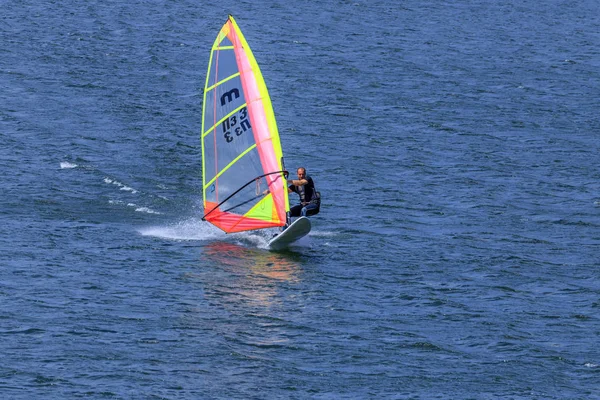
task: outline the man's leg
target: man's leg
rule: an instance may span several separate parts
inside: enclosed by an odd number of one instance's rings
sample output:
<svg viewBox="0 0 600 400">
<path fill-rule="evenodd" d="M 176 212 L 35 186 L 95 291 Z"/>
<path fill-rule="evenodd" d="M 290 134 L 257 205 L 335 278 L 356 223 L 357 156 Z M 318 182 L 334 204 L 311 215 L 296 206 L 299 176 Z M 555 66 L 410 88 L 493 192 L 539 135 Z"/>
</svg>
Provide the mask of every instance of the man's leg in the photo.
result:
<svg viewBox="0 0 600 400">
<path fill-rule="evenodd" d="M 302 205 L 298 204 L 290 208 L 290 217 L 298 217 L 301 215 Z"/>
<path fill-rule="evenodd" d="M 302 205 L 296 205 L 290 208 L 290 214 L 289 223 L 293 222 L 291 221 L 292 217 L 299 217 L 301 214 Z M 281 229 L 281 231 L 284 231 L 289 225 L 286 223 Z"/>
<path fill-rule="evenodd" d="M 302 216 L 312 215 L 310 212 L 317 209 L 317 205 L 313 204 L 308 204 L 308 205 L 302 208 L 301 213 Z"/>
</svg>

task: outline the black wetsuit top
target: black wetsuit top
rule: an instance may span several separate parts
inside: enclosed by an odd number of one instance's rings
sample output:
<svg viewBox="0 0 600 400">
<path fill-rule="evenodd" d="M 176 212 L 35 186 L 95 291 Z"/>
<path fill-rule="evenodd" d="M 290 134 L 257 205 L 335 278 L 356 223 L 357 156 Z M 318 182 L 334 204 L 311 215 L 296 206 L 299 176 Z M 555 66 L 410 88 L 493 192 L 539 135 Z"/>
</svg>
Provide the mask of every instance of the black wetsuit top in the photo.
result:
<svg viewBox="0 0 600 400">
<path fill-rule="evenodd" d="M 313 181 L 309 175 L 304 178 L 309 182 L 305 185 L 300 186 L 290 185 L 289 189 L 298 194 L 300 198 L 301 203 L 308 203 L 312 201 L 316 201 L 317 197 L 315 194 L 315 189 Z"/>
</svg>

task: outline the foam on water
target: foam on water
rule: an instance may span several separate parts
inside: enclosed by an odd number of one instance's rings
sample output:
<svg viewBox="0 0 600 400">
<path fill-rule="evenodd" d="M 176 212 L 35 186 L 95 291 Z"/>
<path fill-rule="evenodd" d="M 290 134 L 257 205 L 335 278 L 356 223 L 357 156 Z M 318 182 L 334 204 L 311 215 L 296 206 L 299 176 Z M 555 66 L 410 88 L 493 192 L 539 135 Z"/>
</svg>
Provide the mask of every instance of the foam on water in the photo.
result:
<svg viewBox="0 0 600 400">
<path fill-rule="evenodd" d="M 136 192 L 137 194 L 137 190 L 130 187 L 120 182 L 107 177 L 105 177 L 104 180 L 104 182 L 108 184 L 112 184 L 118 186 L 120 190 L 127 191 L 128 191 L 135 194 Z"/>
<path fill-rule="evenodd" d="M 256 231 L 254 232 L 242 232 L 231 235 L 237 244 L 243 245 L 250 246 L 262 249 L 268 249 L 268 238 L 266 235 L 266 231 Z"/>
<path fill-rule="evenodd" d="M 138 232 L 144 236 L 152 236 L 165 239 L 178 240 L 201 241 L 224 241 L 231 242 L 246 247 L 262 249 L 268 249 L 268 243 L 273 234 L 276 230 L 272 229 L 253 231 L 241 232 L 230 234 L 226 234 L 214 226 L 208 223 L 195 218 L 189 219 L 162 226 L 150 226 L 139 229 Z M 303 246 L 309 244 L 308 239 L 304 238 L 297 243 Z"/>
<path fill-rule="evenodd" d="M 139 229 L 138 232 L 144 236 L 152 236 L 160 238 L 176 240 L 195 240 L 204 241 L 216 239 L 224 239 L 226 234 L 209 224 L 200 220 L 192 218 L 184 221 L 177 222 L 164 226 L 150 226 Z"/>
<path fill-rule="evenodd" d="M 137 212 L 141 212 L 151 214 L 155 214 L 159 215 L 163 213 L 154 210 L 148 207 L 140 206 L 134 203 L 128 203 L 127 206 L 130 207 L 135 208 L 136 213 Z"/>
<path fill-rule="evenodd" d="M 60 165 L 61 169 L 71 169 L 76 168 L 79 166 L 76 164 L 64 161 L 59 163 L 61 164 Z"/>
<path fill-rule="evenodd" d="M 320 237 L 333 237 L 338 235 L 340 233 L 338 232 L 326 231 L 312 230 L 311 231 L 309 234 L 309 236 Z"/>
<path fill-rule="evenodd" d="M 134 210 L 137 212 L 142 212 L 150 214 L 162 214 L 162 213 L 155 211 L 147 207 L 138 207 Z"/>
</svg>

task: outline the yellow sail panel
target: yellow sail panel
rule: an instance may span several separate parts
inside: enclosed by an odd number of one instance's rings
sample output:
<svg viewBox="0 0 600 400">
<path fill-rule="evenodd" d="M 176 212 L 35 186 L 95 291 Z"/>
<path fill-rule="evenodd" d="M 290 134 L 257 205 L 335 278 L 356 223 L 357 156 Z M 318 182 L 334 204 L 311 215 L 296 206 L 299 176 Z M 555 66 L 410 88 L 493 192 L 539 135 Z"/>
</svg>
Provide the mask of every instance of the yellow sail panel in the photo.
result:
<svg viewBox="0 0 600 400">
<path fill-rule="evenodd" d="M 245 217 L 259 219 L 273 222 L 278 223 L 280 222 L 274 202 L 273 194 L 269 194 L 253 207 L 249 212 L 245 214 Z"/>
</svg>

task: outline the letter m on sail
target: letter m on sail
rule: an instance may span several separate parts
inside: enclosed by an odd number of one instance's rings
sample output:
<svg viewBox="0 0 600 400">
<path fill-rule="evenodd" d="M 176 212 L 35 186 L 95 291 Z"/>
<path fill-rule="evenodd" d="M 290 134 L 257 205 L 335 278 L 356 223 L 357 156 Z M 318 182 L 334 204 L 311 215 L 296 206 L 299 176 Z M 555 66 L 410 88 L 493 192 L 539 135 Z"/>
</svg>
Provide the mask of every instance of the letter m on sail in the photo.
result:
<svg viewBox="0 0 600 400">
<path fill-rule="evenodd" d="M 221 102 L 221 106 L 224 106 L 226 103 L 226 99 L 228 103 L 233 101 L 233 99 L 234 95 L 236 99 L 240 97 L 239 90 L 236 88 L 233 89 L 223 94 L 220 99 Z"/>
</svg>

